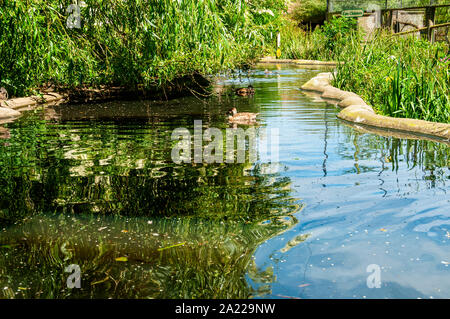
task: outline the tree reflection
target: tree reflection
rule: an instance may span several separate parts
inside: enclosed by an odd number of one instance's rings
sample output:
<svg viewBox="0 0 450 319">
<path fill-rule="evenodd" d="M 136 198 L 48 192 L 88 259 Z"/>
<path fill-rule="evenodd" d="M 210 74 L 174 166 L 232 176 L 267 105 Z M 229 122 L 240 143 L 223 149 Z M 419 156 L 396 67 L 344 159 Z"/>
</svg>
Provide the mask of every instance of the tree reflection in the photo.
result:
<svg viewBox="0 0 450 319">
<path fill-rule="evenodd" d="M 377 175 L 381 177 L 382 172 L 390 168 L 391 171 L 398 173 L 400 166 L 405 165 L 409 170 L 418 169 L 423 172 L 423 180 L 428 181 L 428 186 L 431 188 L 437 187 L 438 184 L 444 184 L 449 177 L 450 159 L 450 149 L 446 143 L 425 139 L 419 139 L 419 137 L 395 132 L 389 132 L 372 129 L 378 135 L 370 134 L 372 130 L 357 128 L 359 131 L 344 126 L 345 141 L 353 141 L 355 153 L 351 156 L 346 154 L 350 151 L 343 148 L 349 146 L 349 143 L 341 143 L 339 152 L 343 158 L 353 158 L 358 164 L 359 172 L 363 167 L 366 171 L 372 168 L 361 166 L 361 161 L 366 160 L 374 159 L 381 162 L 381 172 Z M 388 136 L 391 134 L 398 135 L 400 138 Z"/>
<path fill-rule="evenodd" d="M 297 200 L 291 197 L 290 180 L 267 168 L 267 163 L 219 164 L 175 164 L 170 161 L 171 128 L 184 123 L 159 117 L 160 122 L 154 126 L 139 121 L 128 123 L 74 121 L 51 124 L 34 118 L 26 119 L 11 127 L 12 132 L 9 146 L 0 146 L 0 181 L 3 186 L 0 190 L 0 219 L 3 230 L 0 234 L 0 248 L 3 252 L 0 258 L 0 285 L 9 288 L 1 292 L 1 297 L 52 298 L 148 298 L 246 298 L 264 291 L 253 291 L 246 282 L 246 273 L 254 280 L 270 282 L 274 279 L 270 269 L 257 269 L 252 258 L 255 249 L 263 242 L 295 225 L 297 221 L 293 214 L 301 208 Z M 82 271 L 82 289 L 66 289 L 67 274 L 63 269 L 70 264 L 78 264 Z"/>
</svg>

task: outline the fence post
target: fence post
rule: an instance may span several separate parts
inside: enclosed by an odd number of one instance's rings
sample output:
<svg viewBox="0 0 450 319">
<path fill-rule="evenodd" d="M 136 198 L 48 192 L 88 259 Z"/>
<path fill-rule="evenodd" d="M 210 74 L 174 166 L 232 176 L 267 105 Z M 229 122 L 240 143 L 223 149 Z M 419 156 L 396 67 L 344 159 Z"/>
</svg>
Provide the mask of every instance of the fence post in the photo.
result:
<svg viewBox="0 0 450 319">
<path fill-rule="evenodd" d="M 434 42 L 434 31 L 431 27 L 434 25 L 435 17 L 435 7 L 428 6 L 427 8 L 426 6 L 425 17 L 425 27 L 427 27 L 427 37 L 429 41 Z"/>
<path fill-rule="evenodd" d="M 326 5 L 326 13 L 325 20 L 328 21 L 330 20 L 330 0 L 327 0 Z"/>
</svg>

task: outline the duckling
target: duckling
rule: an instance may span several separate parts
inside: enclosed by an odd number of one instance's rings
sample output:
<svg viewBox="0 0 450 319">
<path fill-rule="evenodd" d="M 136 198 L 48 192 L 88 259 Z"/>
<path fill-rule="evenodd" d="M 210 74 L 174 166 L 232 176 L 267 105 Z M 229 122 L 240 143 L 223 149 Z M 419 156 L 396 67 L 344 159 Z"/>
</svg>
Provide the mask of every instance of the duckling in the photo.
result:
<svg viewBox="0 0 450 319">
<path fill-rule="evenodd" d="M 3 87 L 1 87 L 0 90 L 0 100 L 7 100 L 8 98 L 8 94 L 7 90 Z"/>
<path fill-rule="evenodd" d="M 255 90 L 252 85 L 250 85 L 246 88 L 240 88 L 236 90 L 236 94 L 241 96 L 245 96 L 252 95 L 255 93 Z"/>
<path fill-rule="evenodd" d="M 229 123 L 244 124 L 248 125 L 256 123 L 256 116 L 260 113 L 256 113 L 242 112 L 238 113 L 236 108 L 234 107 L 227 112 L 228 118 Z"/>
</svg>

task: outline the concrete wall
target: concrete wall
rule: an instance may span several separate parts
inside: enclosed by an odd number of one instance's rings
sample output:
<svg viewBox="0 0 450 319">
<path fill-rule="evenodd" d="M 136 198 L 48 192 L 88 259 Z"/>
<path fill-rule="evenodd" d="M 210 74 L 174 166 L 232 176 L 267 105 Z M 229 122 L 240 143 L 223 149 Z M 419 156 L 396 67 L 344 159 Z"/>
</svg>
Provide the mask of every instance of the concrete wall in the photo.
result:
<svg viewBox="0 0 450 319">
<path fill-rule="evenodd" d="M 413 30 L 419 28 L 424 27 L 425 12 L 424 10 L 406 11 L 399 10 L 397 11 L 393 11 L 392 18 L 392 26 L 394 27 L 398 23 L 399 28 L 398 32 Z M 371 15 L 367 15 L 358 18 L 358 26 L 366 32 L 368 37 L 376 29 L 380 26 L 381 21 L 376 19 L 379 19 L 375 13 Z M 385 21 L 382 24 L 391 23 L 390 19 L 389 22 Z"/>
</svg>

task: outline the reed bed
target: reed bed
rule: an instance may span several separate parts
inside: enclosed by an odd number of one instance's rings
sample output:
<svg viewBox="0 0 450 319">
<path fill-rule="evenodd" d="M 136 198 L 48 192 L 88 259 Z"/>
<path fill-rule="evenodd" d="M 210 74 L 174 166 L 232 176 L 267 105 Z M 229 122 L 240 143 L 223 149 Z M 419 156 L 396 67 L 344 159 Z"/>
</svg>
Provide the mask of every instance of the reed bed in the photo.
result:
<svg viewBox="0 0 450 319">
<path fill-rule="evenodd" d="M 284 32 L 292 34 L 286 37 L 283 52 L 285 58 L 306 59 L 334 60 L 342 62 L 337 68 L 337 73 L 334 83 L 336 87 L 359 94 L 380 113 L 395 117 L 413 118 L 448 123 L 450 122 L 450 106 L 449 87 L 450 83 L 449 68 L 450 64 L 448 43 L 443 42 L 431 43 L 416 36 L 394 37 L 388 32 L 383 30 L 371 36 L 368 40 L 364 40 L 362 32 L 354 27 L 354 20 L 339 18 L 327 23 L 322 27 L 311 33 L 304 32 L 289 24 L 284 30 L 295 30 Z"/>
<path fill-rule="evenodd" d="M 29 219 L 19 226 L 0 232 L 0 281 L 2 288 L 0 298 L 189 298 L 247 298 L 265 293 L 259 289 L 254 289 L 247 283 L 246 276 L 259 283 L 270 283 L 274 281 L 273 268 L 258 269 L 252 257 L 256 248 L 263 242 L 289 229 L 298 222 L 293 216 L 281 223 L 264 223 L 254 222 L 245 224 L 231 220 L 219 222 L 201 218 L 110 218 L 106 217 L 80 218 L 64 215 L 54 217 L 42 215 Z M 71 264 L 79 265 L 81 272 L 81 289 L 69 289 L 66 284 L 69 274 L 64 269 Z"/>
<path fill-rule="evenodd" d="M 337 58 L 345 63 L 337 68 L 337 75 L 335 83 L 340 88 L 358 93 L 380 113 L 395 117 L 413 118 L 446 123 L 450 123 L 450 101 L 448 88 L 450 83 L 449 71 L 448 46 L 444 43 L 431 44 L 425 40 L 418 39 L 412 36 L 405 38 L 395 38 L 385 33 L 381 33 L 362 45 L 358 44 L 358 40 L 352 39 L 350 49 L 343 49 Z"/>
</svg>

